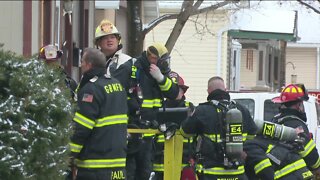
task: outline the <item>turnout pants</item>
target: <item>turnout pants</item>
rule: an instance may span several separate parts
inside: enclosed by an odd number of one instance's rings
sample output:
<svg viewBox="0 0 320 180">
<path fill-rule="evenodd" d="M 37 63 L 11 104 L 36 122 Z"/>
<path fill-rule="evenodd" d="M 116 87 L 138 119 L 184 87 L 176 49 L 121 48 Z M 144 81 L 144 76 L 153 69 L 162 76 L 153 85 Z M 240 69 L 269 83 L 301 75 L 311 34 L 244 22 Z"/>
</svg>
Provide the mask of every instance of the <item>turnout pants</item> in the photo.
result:
<svg viewBox="0 0 320 180">
<path fill-rule="evenodd" d="M 78 168 L 76 179 L 77 180 L 125 180 L 126 178 L 126 173 L 125 168 L 104 169 L 100 168 L 96 169 L 80 168 Z"/>
<path fill-rule="evenodd" d="M 153 146 L 153 138 L 151 137 L 146 137 L 148 138 L 143 138 L 143 141 L 141 146 L 141 150 L 135 153 L 127 155 L 126 166 L 127 176 L 127 180 L 148 180 L 152 171 L 152 166 Z"/>
</svg>

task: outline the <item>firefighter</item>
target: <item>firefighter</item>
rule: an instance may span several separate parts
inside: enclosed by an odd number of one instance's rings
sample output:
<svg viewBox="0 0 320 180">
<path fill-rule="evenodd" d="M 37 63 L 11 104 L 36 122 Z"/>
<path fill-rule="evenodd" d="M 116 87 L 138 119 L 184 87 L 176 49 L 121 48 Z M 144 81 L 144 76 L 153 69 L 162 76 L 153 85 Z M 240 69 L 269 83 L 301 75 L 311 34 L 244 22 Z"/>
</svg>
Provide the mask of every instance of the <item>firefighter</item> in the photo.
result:
<svg viewBox="0 0 320 180">
<path fill-rule="evenodd" d="M 81 70 L 83 74 L 79 87 L 78 94 L 78 108 L 73 119 L 74 125 L 74 132 L 69 143 L 71 150 L 71 164 L 74 164 L 78 169 L 76 177 L 77 180 L 96 180 L 100 179 L 115 180 L 126 179 L 126 173 L 125 169 L 126 157 L 127 135 L 127 124 L 128 118 L 127 116 L 126 95 L 125 91 L 120 82 L 106 74 L 105 63 L 105 58 L 102 52 L 93 48 L 86 48 L 81 61 Z"/>
<path fill-rule="evenodd" d="M 233 101 L 230 101 L 230 97 L 228 92 L 226 92 L 224 81 L 221 77 L 216 76 L 209 79 L 208 84 L 208 93 L 207 102 L 199 104 L 195 109 L 191 116 L 184 121 L 181 126 L 181 132 L 183 136 L 188 137 L 197 135 L 196 139 L 197 167 L 198 175 L 200 180 L 230 179 L 240 179 L 238 180 L 246 179 L 243 162 L 245 155 L 242 151 L 242 142 L 250 137 L 254 137 L 257 128 L 248 110 Z M 238 115 L 242 120 L 241 124 L 237 124 L 238 126 L 235 131 L 240 137 L 236 139 L 240 145 L 240 149 L 234 147 L 228 150 L 237 152 L 237 156 L 232 159 L 227 156 L 228 152 L 226 146 L 227 140 L 225 130 L 226 129 L 224 116 L 227 117 L 224 108 L 227 106 L 235 106 L 237 109 Z"/>
<path fill-rule="evenodd" d="M 60 50 L 54 45 L 49 44 L 49 45 L 44 46 L 40 49 L 38 57 L 39 60 L 44 60 L 46 63 L 47 64 L 55 68 L 58 68 L 61 72 L 65 78 L 65 82 L 66 86 L 70 89 L 71 97 L 73 99 L 75 99 L 76 95 L 75 91 L 76 91 L 77 86 L 77 82 L 69 76 L 63 68 L 59 63 L 59 60 L 63 54 L 64 53 Z"/>
<path fill-rule="evenodd" d="M 129 123 L 135 124 L 142 128 L 159 128 L 156 120 L 158 108 L 162 106 L 163 98 L 174 99 L 177 97 L 179 89 L 178 85 L 168 76 L 170 69 L 168 63 L 170 56 L 165 46 L 160 43 L 154 43 L 148 47 L 146 51 L 142 52 L 141 56 L 130 60 L 121 65 L 113 76 L 119 80 L 126 90 L 128 95 L 129 117 Z M 128 179 L 145 180 L 149 179 L 152 169 L 152 155 L 154 134 L 144 134 L 142 140 L 141 148 L 135 153 L 127 156 L 127 169 Z"/>
<path fill-rule="evenodd" d="M 189 86 L 185 85 L 183 78 L 177 73 L 173 71 L 169 72 L 169 76 L 172 80 L 177 82 L 179 87 L 179 93 L 176 99 L 166 99 L 162 105 L 166 108 L 185 107 L 189 107 L 191 110 L 194 109 L 194 105 L 190 102 L 186 100 L 185 94 L 189 87 Z M 165 137 L 163 134 L 156 136 L 156 149 L 154 162 L 153 167 L 153 171 L 155 172 L 155 176 L 154 179 L 157 180 L 163 180 L 164 163 L 164 147 Z M 188 165 L 189 163 L 189 159 L 191 158 L 192 152 L 192 138 L 185 138 L 183 142 L 184 142 L 183 148 L 185 149 L 183 151 L 182 168 Z M 179 117 L 173 117 L 171 118 L 179 119 Z M 165 126 L 170 126 L 171 123 L 170 123 Z"/>
<path fill-rule="evenodd" d="M 268 138 L 261 135 L 257 135 L 253 140 L 247 140 L 244 145 L 244 150 L 247 155 L 245 165 L 245 169 L 248 179 L 275 180 L 273 179 L 290 180 L 304 180 L 313 178 L 313 174 L 307 167 L 305 162 L 298 153 L 299 149 L 303 146 L 299 141 L 287 142 L 281 141 Z"/>
<path fill-rule="evenodd" d="M 279 109 L 279 113 L 273 118 L 273 122 L 294 128 L 303 127 L 305 140 L 304 147 L 299 153 L 306 163 L 308 167 L 315 175 L 319 175 L 320 160 L 317 148 L 315 143 L 311 137 L 310 138 L 309 130 L 306 124 L 307 122 L 307 118 L 304 109 L 303 101 L 307 101 L 309 98 L 306 90 L 303 84 L 288 84 L 282 91 L 279 97 L 276 97 L 271 100 L 275 103 L 280 103 L 281 105 Z"/>
<path fill-rule="evenodd" d="M 122 52 L 123 45 L 121 43 L 121 35 L 120 33 L 113 23 L 106 19 L 103 19 L 100 23 L 98 27 L 96 28 L 95 35 L 94 43 L 98 49 L 99 48 L 105 55 L 107 64 L 106 66 L 107 68 L 107 74 L 111 74 L 111 75 L 118 69 L 120 65 L 132 58 L 130 56 Z"/>
</svg>

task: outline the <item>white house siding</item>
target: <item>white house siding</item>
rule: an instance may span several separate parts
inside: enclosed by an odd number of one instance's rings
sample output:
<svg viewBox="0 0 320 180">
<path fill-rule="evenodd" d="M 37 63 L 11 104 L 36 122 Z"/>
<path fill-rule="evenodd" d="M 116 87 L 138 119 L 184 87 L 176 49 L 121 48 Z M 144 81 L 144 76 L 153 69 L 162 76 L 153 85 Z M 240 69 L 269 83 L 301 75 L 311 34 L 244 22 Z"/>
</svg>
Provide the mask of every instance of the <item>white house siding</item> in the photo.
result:
<svg viewBox="0 0 320 180">
<path fill-rule="evenodd" d="M 31 53 L 34 54 L 38 53 L 39 51 L 39 16 L 40 18 L 39 11 L 39 5 L 40 1 L 32 1 L 32 46 Z"/>
<path fill-rule="evenodd" d="M 307 89 L 316 89 L 316 80 L 317 78 L 316 71 L 317 63 L 316 65 L 317 55 L 317 49 L 315 48 L 292 47 L 287 47 L 286 58 L 286 83 L 291 83 L 291 74 L 296 74 L 297 76 L 297 83 L 304 83 Z M 295 72 L 293 69 L 292 65 L 287 62 L 291 62 L 293 63 L 295 67 Z"/>
<path fill-rule="evenodd" d="M 240 83 L 241 89 L 250 89 L 250 87 L 252 87 L 256 86 L 256 84 L 258 76 L 258 52 L 257 50 L 253 50 L 253 64 L 252 69 L 248 69 L 247 66 L 247 49 L 243 49 L 241 52 L 241 65 L 240 70 L 241 74 Z"/>
<path fill-rule="evenodd" d="M 9 50 L 14 52 L 18 54 L 22 54 L 23 50 L 23 18 L 23 1 L 0 1 L 0 10 L 1 14 L 0 19 L 0 43 L 4 44 L 3 48 L 5 49 L 3 50 Z"/>
<path fill-rule="evenodd" d="M 213 34 L 207 32 L 201 35 L 197 33 L 194 21 L 189 20 L 186 24 L 171 53 L 171 66 L 172 70 L 177 72 L 184 78 L 186 85 L 191 86 L 186 94 L 187 99 L 195 104 L 206 101 L 207 93 L 207 82 L 210 77 L 217 75 L 217 32 L 228 24 L 228 18 L 224 12 L 219 14 L 215 14 L 211 13 L 207 15 L 207 26 Z M 169 20 L 161 23 L 149 33 L 147 35 L 145 40 L 146 46 L 150 45 L 153 42 L 166 42 L 175 24 L 176 20 Z M 227 33 L 223 33 L 222 40 L 221 76 L 226 80 L 227 66 L 226 60 L 227 58 Z M 205 22 L 205 16 L 201 14 L 198 18 L 201 22 Z M 202 29 L 202 25 L 198 25 L 197 28 Z M 189 19 L 194 20 L 195 16 Z M 205 26 L 205 23 L 201 24 Z"/>
</svg>

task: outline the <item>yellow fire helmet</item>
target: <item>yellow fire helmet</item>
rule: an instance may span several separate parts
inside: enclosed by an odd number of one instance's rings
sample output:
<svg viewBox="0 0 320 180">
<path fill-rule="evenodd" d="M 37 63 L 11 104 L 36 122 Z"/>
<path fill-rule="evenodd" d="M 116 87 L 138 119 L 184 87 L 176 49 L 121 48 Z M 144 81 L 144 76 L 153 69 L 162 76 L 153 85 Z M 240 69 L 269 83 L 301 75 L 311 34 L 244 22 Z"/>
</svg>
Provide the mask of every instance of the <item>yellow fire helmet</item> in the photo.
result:
<svg viewBox="0 0 320 180">
<path fill-rule="evenodd" d="M 112 34 L 115 34 L 119 40 L 119 42 L 121 38 L 120 33 L 114 25 L 114 24 L 109 21 L 110 20 L 105 19 L 101 21 L 99 25 L 96 29 L 95 33 L 95 37 L 94 44 L 97 45 L 97 43 L 98 39 L 99 39 L 104 36 Z"/>
<path fill-rule="evenodd" d="M 147 48 L 147 52 L 157 56 L 159 58 L 165 58 L 169 55 L 168 52 L 168 51 L 164 44 L 157 42 L 154 43 Z"/>
</svg>

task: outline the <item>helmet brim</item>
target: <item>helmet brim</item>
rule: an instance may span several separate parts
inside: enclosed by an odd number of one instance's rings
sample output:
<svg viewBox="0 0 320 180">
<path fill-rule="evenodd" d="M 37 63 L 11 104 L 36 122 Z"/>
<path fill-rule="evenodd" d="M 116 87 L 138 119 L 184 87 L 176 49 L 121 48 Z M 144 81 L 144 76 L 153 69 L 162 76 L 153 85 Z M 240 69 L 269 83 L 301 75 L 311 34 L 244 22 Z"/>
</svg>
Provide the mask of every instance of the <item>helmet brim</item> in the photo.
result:
<svg viewBox="0 0 320 180">
<path fill-rule="evenodd" d="M 271 102 L 272 101 L 274 103 L 283 103 L 283 102 L 280 97 L 281 96 L 272 98 Z"/>
<path fill-rule="evenodd" d="M 188 90 L 189 86 L 183 85 L 179 85 L 180 88 L 185 92 Z"/>
</svg>

